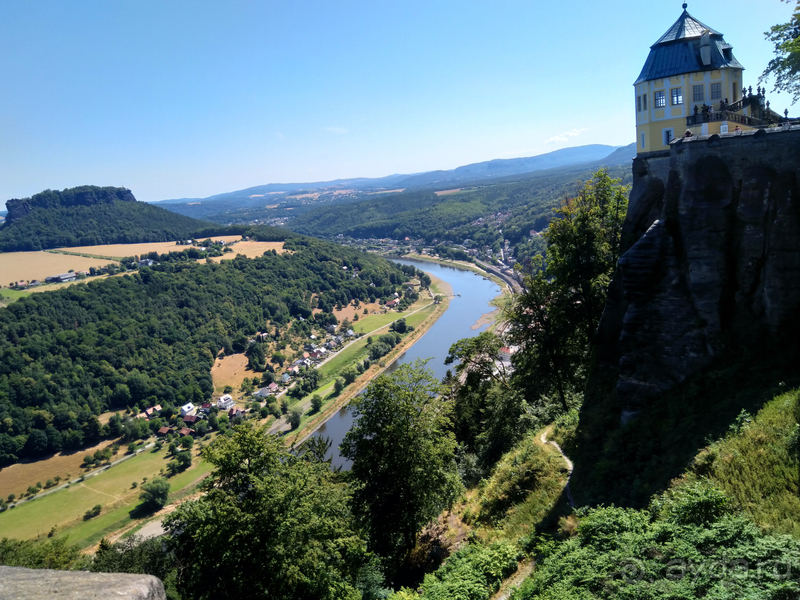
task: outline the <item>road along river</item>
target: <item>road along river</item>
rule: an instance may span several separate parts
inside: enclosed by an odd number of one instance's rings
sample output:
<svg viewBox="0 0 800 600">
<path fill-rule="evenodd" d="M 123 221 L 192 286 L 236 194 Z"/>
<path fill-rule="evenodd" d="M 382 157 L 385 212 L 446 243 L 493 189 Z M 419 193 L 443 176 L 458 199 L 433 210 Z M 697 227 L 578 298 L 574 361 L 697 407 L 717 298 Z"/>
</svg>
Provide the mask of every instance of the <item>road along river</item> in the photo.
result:
<svg viewBox="0 0 800 600">
<path fill-rule="evenodd" d="M 433 371 L 437 378 L 443 378 L 448 368 L 444 363 L 451 345 L 460 339 L 476 336 L 488 327 L 488 323 L 473 328 L 479 321 L 486 322 L 480 318 L 495 310 L 489 303 L 501 293 L 500 287 L 494 282 L 470 271 L 436 263 L 402 259 L 394 261 L 401 264 L 412 265 L 437 277 L 450 285 L 454 294 L 446 311 L 416 343 L 389 365 L 386 372 L 393 372 L 398 366 L 420 359 L 430 359 L 426 366 Z M 354 420 L 347 405 L 335 414 L 312 435 L 326 437 L 332 441 L 331 450 L 333 465 L 349 469 L 349 462 L 339 454 L 338 447 Z"/>
</svg>

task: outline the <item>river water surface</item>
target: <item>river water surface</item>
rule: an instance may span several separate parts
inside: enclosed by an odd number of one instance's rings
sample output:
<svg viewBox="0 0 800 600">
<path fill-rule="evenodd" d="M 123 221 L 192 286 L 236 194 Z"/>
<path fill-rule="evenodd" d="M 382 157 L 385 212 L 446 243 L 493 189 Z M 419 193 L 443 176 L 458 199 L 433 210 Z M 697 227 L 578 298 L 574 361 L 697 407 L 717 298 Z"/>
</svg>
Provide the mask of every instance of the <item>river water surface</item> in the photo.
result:
<svg viewBox="0 0 800 600">
<path fill-rule="evenodd" d="M 391 372 L 401 365 L 420 359 L 430 359 L 426 366 L 433 371 L 437 378 L 443 378 L 448 368 L 444 363 L 451 345 L 460 339 L 476 336 L 488 326 L 471 329 L 483 315 L 493 310 L 490 301 L 499 295 L 501 291 L 497 284 L 470 271 L 440 264 L 403 259 L 394 261 L 401 264 L 412 265 L 450 284 L 454 295 L 446 311 L 416 343 L 389 365 L 386 372 Z M 315 432 L 314 436 L 321 436 L 330 438 L 333 465 L 349 469 L 349 462 L 340 456 L 338 446 L 354 421 L 348 407 L 343 407 Z"/>
</svg>

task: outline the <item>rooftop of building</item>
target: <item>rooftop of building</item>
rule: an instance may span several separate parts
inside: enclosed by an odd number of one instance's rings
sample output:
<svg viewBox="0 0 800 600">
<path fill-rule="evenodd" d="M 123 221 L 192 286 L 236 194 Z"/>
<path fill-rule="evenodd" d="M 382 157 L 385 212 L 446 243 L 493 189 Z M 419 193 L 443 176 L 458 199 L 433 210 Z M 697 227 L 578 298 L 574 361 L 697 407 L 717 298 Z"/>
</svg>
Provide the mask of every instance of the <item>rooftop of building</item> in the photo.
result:
<svg viewBox="0 0 800 600">
<path fill-rule="evenodd" d="M 688 73 L 730 68 L 744 69 L 733 55 L 732 46 L 723 40 L 723 34 L 712 29 L 688 13 L 686 4 L 683 4 L 684 10 L 678 19 L 653 46 L 642 70 L 634 85 L 644 82 Z M 703 36 L 707 31 L 710 48 L 710 59 L 704 64 L 700 49 Z"/>
</svg>

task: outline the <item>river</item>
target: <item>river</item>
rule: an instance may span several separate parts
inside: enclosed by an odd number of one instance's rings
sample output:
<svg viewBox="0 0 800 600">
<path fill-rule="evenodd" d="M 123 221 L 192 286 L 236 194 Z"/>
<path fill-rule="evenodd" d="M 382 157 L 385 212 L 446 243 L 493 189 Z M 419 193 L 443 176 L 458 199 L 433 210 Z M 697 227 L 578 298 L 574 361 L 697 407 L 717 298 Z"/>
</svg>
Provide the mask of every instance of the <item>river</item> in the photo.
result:
<svg viewBox="0 0 800 600">
<path fill-rule="evenodd" d="M 426 365 L 440 379 L 444 377 L 448 368 L 444 363 L 451 345 L 459 339 L 476 336 L 488 326 L 471 329 L 484 314 L 491 312 L 494 308 L 488 303 L 501 293 L 501 289 L 492 281 L 467 270 L 435 263 L 402 259 L 394 261 L 400 264 L 412 265 L 450 284 L 454 295 L 446 311 L 416 343 L 388 366 L 387 371 L 391 372 L 401 365 L 414 361 L 419 358 L 430 359 Z M 314 435 L 330 438 L 332 463 L 345 469 L 349 468 L 349 462 L 339 454 L 339 445 L 352 424 L 353 418 L 348 407 L 344 407 L 317 430 Z"/>
</svg>

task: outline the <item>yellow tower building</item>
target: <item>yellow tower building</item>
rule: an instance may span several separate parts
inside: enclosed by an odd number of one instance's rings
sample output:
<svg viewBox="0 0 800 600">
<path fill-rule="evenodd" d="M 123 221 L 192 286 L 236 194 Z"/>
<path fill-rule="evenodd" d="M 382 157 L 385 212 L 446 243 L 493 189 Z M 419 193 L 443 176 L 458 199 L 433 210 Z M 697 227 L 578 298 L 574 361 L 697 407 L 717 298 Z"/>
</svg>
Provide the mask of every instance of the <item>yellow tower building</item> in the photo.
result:
<svg viewBox="0 0 800 600">
<path fill-rule="evenodd" d="M 781 116 L 771 111 L 760 88 L 756 94 L 744 87 L 742 66 L 733 55 L 732 46 L 724 41 L 722 34 L 710 28 L 687 13 L 687 4 L 683 4 L 683 13 L 662 37 L 652 46 L 646 62 L 634 85 L 635 93 L 637 140 L 637 153 L 665 150 L 674 138 L 683 136 L 688 129 L 694 135 L 721 134 L 760 127 Z"/>
</svg>

